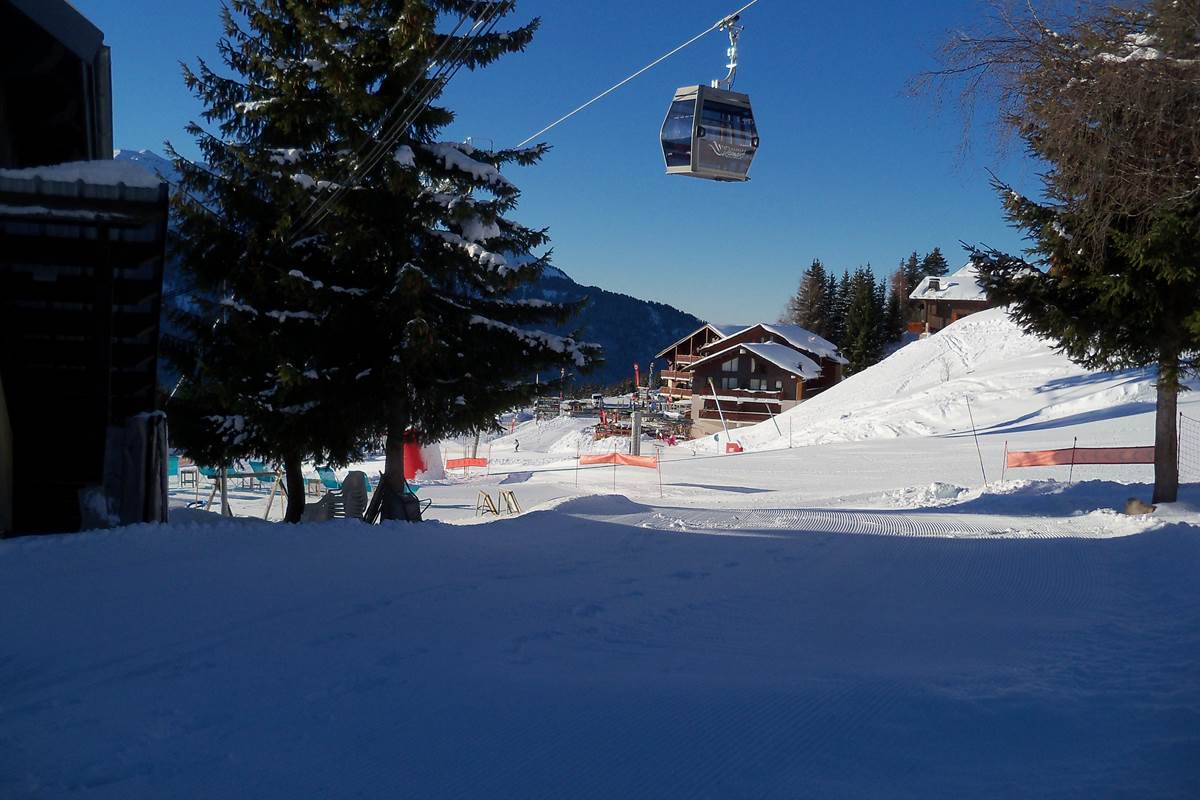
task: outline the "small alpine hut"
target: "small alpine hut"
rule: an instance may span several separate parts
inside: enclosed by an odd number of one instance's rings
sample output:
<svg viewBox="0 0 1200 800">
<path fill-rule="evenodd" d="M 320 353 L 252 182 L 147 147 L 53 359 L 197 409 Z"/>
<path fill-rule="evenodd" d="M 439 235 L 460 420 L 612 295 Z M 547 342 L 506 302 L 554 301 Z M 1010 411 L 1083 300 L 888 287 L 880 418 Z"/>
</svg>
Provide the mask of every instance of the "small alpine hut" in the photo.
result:
<svg viewBox="0 0 1200 800">
<path fill-rule="evenodd" d="M 691 364 L 693 436 L 715 433 L 725 427 L 734 428 L 761 423 L 840 382 L 846 362 L 834 344 L 796 325 L 759 323 L 705 346 L 699 359 Z"/>
<path fill-rule="evenodd" d="M 977 268 L 973 262 L 969 263 L 950 275 L 941 277 L 926 276 L 911 293 L 909 301 L 910 319 L 909 330 L 914 333 L 935 333 L 958 319 L 991 307 L 995 304 L 990 302 L 985 289 L 980 283 Z"/>
</svg>

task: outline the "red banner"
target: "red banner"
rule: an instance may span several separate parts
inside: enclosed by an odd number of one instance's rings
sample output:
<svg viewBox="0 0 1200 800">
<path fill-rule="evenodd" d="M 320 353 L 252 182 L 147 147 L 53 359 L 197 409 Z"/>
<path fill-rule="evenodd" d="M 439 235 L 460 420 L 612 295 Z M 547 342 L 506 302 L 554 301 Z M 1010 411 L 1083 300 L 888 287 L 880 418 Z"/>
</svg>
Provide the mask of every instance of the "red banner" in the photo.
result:
<svg viewBox="0 0 1200 800">
<path fill-rule="evenodd" d="M 478 458 L 461 458 L 459 459 L 451 459 L 447 461 L 445 465 L 447 469 L 456 469 L 472 467 L 487 467 L 489 463 L 488 459 Z"/>
<path fill-rule="evenodd" d="M 616 464 L 653 469 L 658 469 L 658 458 L 654 456 L 635 456 L 617 453 L 594 455 L 581 455 L 579 461 L 580 465 Z"/>
<path fill-rule="evenodd" d="M 1014 468 L 1048 466 L 1089 465 L 1153 464 L 1155 457 L 1155 446 L 1145 447 L 1075 448 L 1035 451 L 1023 451 L 1009 452 L 1007 458 L 1007 468 Z"/>
<path fill-rule="evenodd" d="M 727 454 L 732 453 L 740 453 L 744 452 L 743 447 L 739 443 L 735 442 L 727 442 L 726 445 L 725 451 Z"/>
</svg>

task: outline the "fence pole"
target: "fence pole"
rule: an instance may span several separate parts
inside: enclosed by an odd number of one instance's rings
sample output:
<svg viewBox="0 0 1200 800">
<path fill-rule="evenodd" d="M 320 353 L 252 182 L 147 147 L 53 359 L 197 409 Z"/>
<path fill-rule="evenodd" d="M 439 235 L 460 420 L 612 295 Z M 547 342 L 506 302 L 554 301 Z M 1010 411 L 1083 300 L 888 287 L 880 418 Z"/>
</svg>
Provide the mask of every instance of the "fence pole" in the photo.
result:
<svg viewBox="0 0 1200 800">
<path fill-rule="evenodd" d="M 613 461 L 613 490 L 615 493 L 616 489 L 617 467 L 617 463 L 615 459 Z"/>
<path fill-rule="evenodd" d="M 1071 464 L 1069 474 L 1068 486 L 1071 486 L 1073 482 L 1073 470 L 1076 454 L 1077 436 L 1073 438 L 1073 439 Z"/>
<path fill-rule="evenodd" d="M 969 398 L 964 397 L 968 409 L 974 440 L 976 446 L 984 484 L 986 490 L 988 488 L 988 484 L 981 451 L 973 418 L 973 413 L 970 405 Z"/>
<path fill-rule="evenodd" d="M 1002 482 L 1006 481 L 1007 458 L 1008 448 L 1008 442 L 1009 441 L 1005 440 L 1004 448 L 1004 452 L 1002 462 Z"/>
<path fill-rule="evenodd" d="M 660 492 L 660 500 L 663 496 L 663 491 L 661 467 L 663 450 L 658 447 L 658 457 L 656 463 Z"/>
<path fill-rule="evenodd" d="M 580 458 L 581 460 L 580 449 L 577 444 L 576 466 L 575 471 L 575 485 L 578 489 L 579 484 L 579 480 Z"/>
</svg>

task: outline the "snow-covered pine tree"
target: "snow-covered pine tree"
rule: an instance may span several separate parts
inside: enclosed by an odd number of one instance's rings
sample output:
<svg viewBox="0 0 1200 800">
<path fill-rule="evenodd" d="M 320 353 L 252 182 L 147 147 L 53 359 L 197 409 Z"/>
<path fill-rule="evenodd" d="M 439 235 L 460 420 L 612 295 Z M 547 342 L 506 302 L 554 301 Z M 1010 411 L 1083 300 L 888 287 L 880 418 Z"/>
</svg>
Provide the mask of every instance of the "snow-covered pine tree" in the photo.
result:
<svg viewBox="0 0 1200 800">
<path fill-rule="evenodd" d="M 810 266 L 803 274 L 796 294 L 789 299 L 784 321 L 793 324 L 798 325 L 828 339 L 830 318 L 827 291 L 828 276 L 821 261 L 815 258 Z"/>
<path fill-rule="evenodd" d="M 878 362 L 882 356 L 883 344 L 883 318 L 879 288 L 869 270 L 865 268 L 859 268 L 850 280 L 849 299 L 847 310 L 845 335 L 839 345 L 841 352 L 849 360 L 848 373 L 854 374 Z"/>
<path fill-rule="evenodd" d="M 939 248 L 935 246 L 932 250 L 923 257 L 920 264 L 921 273 L 925 276 L 941 277 L 947 275 L 949 271 L 949 264 Z"/>
<path fill-rule="evenodd" d="M 386 440 L 383 517 L 404 518 L 403 443 L 410 434 L 425 441 L 489 426 L 498 412 L 528 401 L 537 390 L 533 375 L 588 369 L 599 355 L 595 347 L 531 329 L 541 322 L 569 318 L 576 306 L 507 299 L 517 285 L 536 279 L 548 260 L 532 254 L 547 244 L 547 233 L 509 220 L 520 192 L 500 171 L 503 164 L 533 165 L 546 148 L 488 151 L 437 139 L 454 114 L 436 103 L 448 74 L 438 67 L 456 63 L 475 69 L 526 47 L 538 21 L 499 34 L 492 29 L 515 3 L 460 0 L 229 0 L 219 49 L 230 75 L 219 74 L 202 61 L 184 69 L 185 81 L 205 104 L 204 117 L 217 131 L 191 125 L 206 165 L 191 163 L 173 151 L 184 191 L 176 205 L 180 257 L 199 285 L 221 298 L 219 308 L 200 308 L 189 323 L 195 342 L 177 350 L 182 373 L 195 376 L 179 405 L 212 420 L 199 433 L 286 462 L 293 496 L 304 458 L 345 463 L 370 439 Z M 208 415 L 191 402 L 221 400 Z M 410 125 L 397 124 L 410 108 Z"/>
</svg>

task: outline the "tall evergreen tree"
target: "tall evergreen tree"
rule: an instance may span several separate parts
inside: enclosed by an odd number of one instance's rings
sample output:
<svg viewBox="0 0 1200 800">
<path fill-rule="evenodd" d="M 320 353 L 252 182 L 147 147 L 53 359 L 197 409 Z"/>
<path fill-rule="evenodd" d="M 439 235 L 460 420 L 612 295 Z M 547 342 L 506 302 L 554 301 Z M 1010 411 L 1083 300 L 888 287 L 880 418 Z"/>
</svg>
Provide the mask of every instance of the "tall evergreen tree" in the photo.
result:
<svg viewBox="0 0 1200 800">
<path fill-rule="evenodd" d="M 845 337 L 848 313 L 852 290 L 852 280 L 849 271 L 845 270 L 842 276 L 834 284 L 831 279 L 830 324 L 831 341 L 839 345 Z"/>
<path fill-rule="evenodd" d="M 906 329 L 906 297 L 903 291 L 903 277 L 901 273 L 895 273 L 887 282 L 888 289 L 883 321 L 884 335 L 884 342 L 893 343 L 901 341 Z"/>
<path fill-rule="evenodd" d="M 829 332 L 830 314 L 828 303 L 828 276 L 820 259 L 815 259 L 803 275 L 797 293 L 789 300 L 785 315 L 785 322 L 798 325 L 828 339 Z"/>
<path fill-rule="evenodd" d="M 841 352 L 849 360 L 848 369 L 849 374 L 857 373 L 878 362 L 882 356 L 883 346 L 883 314 L 879 287 L 869 269 L 859 268 L 850 281 L 845 334 L 839 345 Z"/>
<path fill-rule="evenodd" d="M 949 270 L 949 265 L 945 257 L 941 252 L 939 247 L 935 247 L 922 258 L 920 266 L 921 273 L 925 276 L 942 277 L 948 274 Z"/>
<path fill-rule="evenodd" d="M 306 458 L 346 463 L 371 439 L 385 439 L 384 518 L 404 518 L 403 443 L 409 435 L 426 441 L 487 426 L 498 412 L 529 400 L 537 390 L 533 374 L 587 369 L 598 355 L 594 347 L 529 328 L 571 315 L 575 306 L 509 300 L 513 288 L 538 276 L 548 260 L 532 254 L 547 244 L 547 234 L 509 220 L 520 192 L 499 170 L 505 163 L 535 164 L 546 148 L 488 151 L 436 139 L 454 115 L 435 103 L 445 85 L 435 66 L 453 60 L 475 69 L 528 46 L 538 22 L 500 34 L 491 28 L 514 3 L 445 0 L 229 0 L 219 50 L 230 75 L 220 75 L 203 62 L 183 69 L 186 83 L 205 104 L 204 117 L 218 132 L 191 125 L 207 165 L 201 167 L 174 153 L 183 191 L 175 207 L 182 264 L 219 302 L 205 302 L 185 323 L 193 335 L 171 349 L 179 369 L 191 377 L 176 406 L 198 418 L 189 449 L 266 455 L 286 464 L 291 497 L 303 498 L 299 464 Z M 471 13 L 477 18 L 452 34 L 438 31 Z M 396 125 L 401 110 L 416 113 L 407 126 Z M 287 518 L 297 519 L 300 511 L 290 503 Z"/>
<path fill-rule="evenodd" d="M 977 92 L 992 90 L 1005 106 L 999 116 L 1016 129 L 1031 151 L 1050 166 L 1042 175 L 1048 202 L 1033 201 L 997 183 L 1007 216 L 1033 241 L 1026 259 L 990 250 L 973 252 L 990 295 L 1009 305 L 1024 328 L 1055 340 L 1068 356 L 1087 367 L 1106 369 L 1151 365 L 1158 368 L 1154 502 L 1174 502 L 1178 491 L 1177 397 L 1185 375 L 1200 369 L 1200 193 L 1196 177 L 1200 172 L 1200 61 L 1195 57 L 1200 28 L 1200 9 L 1194 1 L 1154 0 L 1129 7 L 1104 5 L 1086 6 L 1061 19 L 1006 9 L 1001 30 L 955 35 L 947 74 L 967 77 L 967 101 Z"/>
<path fill-rule="evenodd" d="M 902 269 L 909 292 L 913 292 L 924 276 L 922 265 L 922 260 L 914 250 L 902 263 Z"/>
</svg>

